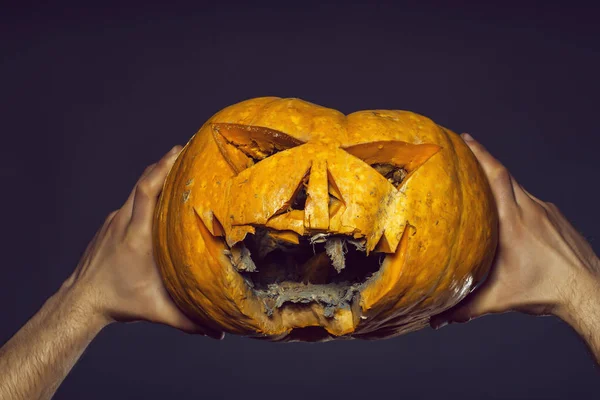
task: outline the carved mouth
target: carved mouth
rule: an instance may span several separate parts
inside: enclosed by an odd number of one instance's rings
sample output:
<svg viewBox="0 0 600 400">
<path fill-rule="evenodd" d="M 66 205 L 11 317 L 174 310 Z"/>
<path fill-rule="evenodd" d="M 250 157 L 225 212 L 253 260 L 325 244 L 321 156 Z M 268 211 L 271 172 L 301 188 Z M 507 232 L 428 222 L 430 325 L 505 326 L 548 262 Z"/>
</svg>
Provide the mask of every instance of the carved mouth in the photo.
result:
<svg viewBox="0 0 600 400">
<path fill-rule="evenodd" d="M 277 232 L 258 227 L 254 235 L 248 235 L 244 241 L 228 252 L 232 263 L 243 276 L 248 284 L 265 305 L 265 313 L 270 316 L 275 308 L 279 308 L 286 304 L 305 304 L 315 302 L 324 305 L 326 317 L 332 317 L 336 309 L 349 307 L 360 288 L 372 275 L 378 271 L 385 256 L 384 252 L 365 254 L 365 239 L 355 239 L 351 236 L 320 233 L 310 236 L 298 237 L 298 243 L 289 242 Z"/>
</svg>

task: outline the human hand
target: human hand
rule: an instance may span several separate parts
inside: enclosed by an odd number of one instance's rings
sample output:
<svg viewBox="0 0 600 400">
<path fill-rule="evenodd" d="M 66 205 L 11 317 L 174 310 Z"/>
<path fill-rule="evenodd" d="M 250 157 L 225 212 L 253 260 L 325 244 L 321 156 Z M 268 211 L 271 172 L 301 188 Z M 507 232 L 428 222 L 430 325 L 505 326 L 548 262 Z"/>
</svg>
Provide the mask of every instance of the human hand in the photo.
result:
<svg viewBox="0 0 600 400">
<path fill-rule="evenodd" d="M 432 318 L 431 327 L 438 328 L 452 322 L 465 322 L 488 313 L 499 313 L 513 310 L 536 315 L 553 314 L 575 326 L 575 319 L 587 318 L 581 315 L 583 309 L 592 312 L 586 304 L 592 301 L 596 310 L 600 307 L 600 261 L 589 244 L 566 219 L 555 205 L 537 199 L 518 184 L 505 167 L 468 134 L 462 134 L 463 138 L 476 156 L 487 176 L 498 208 L 500 221 L 499 243 L 494 263 L 487 278 L 482 285 L 456 306 Z"/>
<path fill-rule="evenodd" d="M 197 325 L 189 319 L 176 307 L 163 285 L 153 256 L 152 241 L 152 227 L 154 210 L 166 176 L 181 150 L 181 146 L 176 146 L 157 163 L 146 168 L 124 204 L 120 209 L 109 214 L 105 222 L 86 249 L 76 269 L 63 286 L 68 290 L 76 293 L 82 307 L 98 316 L 107 324 L 114 321 L 125 322 L 143 320 L 169 325 L 187 332 L 204 334 L 219 339 L 223 334 L 210 328 Z"/>
</svg>

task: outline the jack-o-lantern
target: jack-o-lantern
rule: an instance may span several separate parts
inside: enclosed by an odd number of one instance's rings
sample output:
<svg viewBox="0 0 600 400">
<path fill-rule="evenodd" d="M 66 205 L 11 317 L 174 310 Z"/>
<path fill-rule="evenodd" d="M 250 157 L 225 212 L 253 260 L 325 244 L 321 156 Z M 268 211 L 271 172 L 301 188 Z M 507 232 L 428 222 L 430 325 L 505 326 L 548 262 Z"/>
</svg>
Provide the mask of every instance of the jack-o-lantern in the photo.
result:
<svg viewBox="0 0 600 400">
<path fill-rule="evenodd" d="M 164 282 L 174 301 L 188 316 L 202 324 L 227 332 L 272 340 L 325 340 L 333 338 L 385 338 L 422 328 L 428 323 L 429 317 L 457 303 L 484 277 L 491 263 L 497 242 L 497 215 L 488 183 L 473 154 L 456 134 L 412 112 L 380 110 L 358 112 L 348 115 L 297 99 L 256 98 L 227 107 L 208 120 L 183 149 L 168 176 L 157 208 L 154 229 L 155 256 Z"/>
</svg>

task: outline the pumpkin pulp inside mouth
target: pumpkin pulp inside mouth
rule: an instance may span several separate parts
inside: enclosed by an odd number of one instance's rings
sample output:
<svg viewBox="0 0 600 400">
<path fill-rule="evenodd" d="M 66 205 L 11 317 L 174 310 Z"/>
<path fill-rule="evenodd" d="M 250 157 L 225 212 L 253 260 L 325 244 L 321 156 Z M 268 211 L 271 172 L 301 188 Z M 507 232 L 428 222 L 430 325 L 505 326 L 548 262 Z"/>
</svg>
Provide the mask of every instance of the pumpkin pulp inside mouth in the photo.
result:
<svg viewBox="0 0 600 400">
<path fill-rule="evenodd" d="M 298 305 L 316 302 L 324 306 L 326 317 L 332 317 L 336 309 L 350 307 L 355 296 L 366 281 L 379 269 L 386 254 L 371 252 L 367 257 L 364 239 L 356 239 L 351 236 L 321 233 L 310 236 L 300 236 L 297 244 L 278 239 L 270 229 L 257 227 L 255 234 L 249 235 L 233 250 L 228 253 L 233 265 L 245 279 L 247 283 L 264 304 L 266 314 L 271 315 L 276 308 L 292 304 Z"/>
<path fill-rule="evenodd" d="M 242 275 L 259 299 L 263 302 L 265 313 L 270 316 L 274 310 L 283 306 L 319 303 L 324 307 L 324 317 L 333 317 L 337 309 L 351 307 L 354 299 L 368 279 L 379 270 L 386 254 L 372 251 L 368 256 L 365 247 L 366 239 L 327 232 L 299 236 L 292 232 L 280 231 L 263 227 L 255 227 L 255 234 L 250 234 L 240 243 L 226 251 L 233 265 Z M 397 188 L 406 176 L 406 169 L 387 163 L 372 165 L 375 169 Z M 307 198 L 307 187 L 309 174 L 305 175 L 289 204 L 289 210 L 305 210 Z M 329 193 L 330 213 L 335 203 L 339 205 L 341 197 Z M 292 233 L 294 240 L 285 240 L 286 233 Z"/>
</svg>

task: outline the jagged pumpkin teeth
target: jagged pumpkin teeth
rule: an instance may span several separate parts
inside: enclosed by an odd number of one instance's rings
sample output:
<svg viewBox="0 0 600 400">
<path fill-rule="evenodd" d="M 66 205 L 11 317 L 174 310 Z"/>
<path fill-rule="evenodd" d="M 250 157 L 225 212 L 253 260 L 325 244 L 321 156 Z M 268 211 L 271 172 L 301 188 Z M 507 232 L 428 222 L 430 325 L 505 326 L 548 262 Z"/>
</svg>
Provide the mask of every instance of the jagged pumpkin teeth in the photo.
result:
<svg viewBox="0 0 600 400">
<path fill-rule="evenodd" d="M 280 241 L 289 243 L 294 244 L 299 244 L 299 238 L 298 234 L 292 231 L 272 231 L 268 234 L 275 239 Z"/>
<path fill-rule="evenodd" d="M 340 337 L 385 338 L 425 327 L 430 316 L 456 304 L 487 272 L 497 245 L 497 216 L 488 183 L 473 154 L 457 135 L 422 116 L 406 111 L 362 111 L 347 115 L 297 99 L 257 98 L 227 107 L 207 121 L 181 152 L 168 176 L 157 207 L 153 233 L 155 256 L 164 284 L 180 308 L 194 321 L 226 332 L 272 340 L 327 340 Z"/>
<path fill-rule="evenodd" d="M 342 201 L 341 201 L 336 198 L 330 198 L 329 207 L 329 215 L 332 217 L 342 209 L 344 205 Z"/>
<path fill-rule="evenodd" d="M 250 272 L 256 272 L 256 266 L 251 257 L 251 255 L 247 248 L 242 244 L 238 244 L 223 252 L 230 258 L 232 266 L 239 271 Z"/>
<path fill-rule="evenodd" d="M 344 239 L 337 237 L 336 237 L 325 240 L 325 248 L 326 254 L 331 258 L 331 263 L 335 270 L 339 273 L 345 268 L 345 255 L 346 251 L 345 243 Z"/>
<path fill-rule="evenodd" d="M 276 215 L 268 220 L 265 225 L 266 227 L 271 228 L 278 230 L 289 230 L 301 235 L 305 234 L 304 221 L 304 210 L 293 210 L 280 214 Z"/>
<path fill-rule="evenodd" d="M 339 200 L 342 204 L 344 204 L 344 200 L 342 195 L 340 191 L 335 182 L 335 180 L 332 175 L 330 170 L 328 168 L 327 172 L 328 184 L 328 190 L 333 199 Z"/>
</svg>

